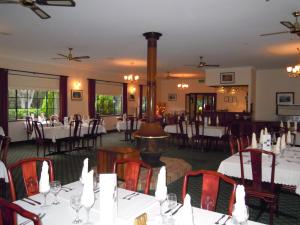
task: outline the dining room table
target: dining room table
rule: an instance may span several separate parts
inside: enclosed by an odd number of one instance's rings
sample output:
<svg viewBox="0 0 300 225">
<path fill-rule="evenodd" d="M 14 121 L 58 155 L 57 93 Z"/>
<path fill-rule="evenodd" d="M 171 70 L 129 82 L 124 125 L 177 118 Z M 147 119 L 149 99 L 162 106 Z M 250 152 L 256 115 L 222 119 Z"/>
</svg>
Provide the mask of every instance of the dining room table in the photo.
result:
<svg viewBox="0 0 300 225">
<path fill-rule="evenodd" d="M 47 207 L 41 207 L 43 200 L 43 195 L 39 194 L 29 197 L 34 200 L 25 199 L 21 199 L 14 202 L 16 204 L 33 213 L 43 216 L 41 220 L 43 225 L 54 225 L 52 224 L 63 225 L 72 224 L 72 222 L 75 218 L 75 211 L 71 208 L 70 203 L 71 196 L 81 194 L 83 186 L 79 181 L 64 185 L 58 195 L 58 198 L 60 202 L 58 205 L 53 205 L 54 197 L 52 194 L 48 194 L 47 199 Z M 161 210 L 159 202 L 156 200 L 154 196 L 138 193 L 134 195 L 134 192 L 125 189 L 119 188 L 117 190 L 117 216 L 115 219 L 115 225 L 134 225 L 135 218 L 147 212 L 147 225 L 161 225 Z M 219 224 L 222 225 L 229 224 L 230 220 L 229 216 L 220 213 L 194 207 L 192 207 L 194 223 L 196 225 L 208 225 L 215 224 L 215 222 L 219 220 Z M 100 196 L 98 191 L 96 188 L 95 195 L 95 201 L 90 213 L 90 220 L 93 224 L 98 225 L 101 216 L 100 207 Z M 173 218 L 177 221 L 182 215 L 181 204 L 177 204 L 175 208 L 170 211 L 170 215 L 174 213 Z M 29 221 L 18 214 L 18 225 L 24 225 L 24 223 L 30 225 L 34 224 L 31 222 L 26 223 Z M 86 211 L 82 207 L 79 212 L 79 218 L 85 222 L 87 217 Z M 248 225 L 262 225 L 260 222 L 248 221 Z M 126 197 L 130 195 L 134 197 Z M 228 221 L 227 224 L 223 222 Z"/>
<path fill-rule="evenodd" d="M 292 147 L 290 146 L 283 150 L 280 154 L 276 155 L 276 157 L 274 183 L 279 184 L 292 186 L 296 187 L 295 193 L 300 195 L 300 147 Z M 231 177 L 241 178 L 240 159 L 239 153 L 237 153 L 227 158 L 220 163 L 218 170 L 221 173 Z M 271 172 L 271 158 L 267 156 L 263 156 L 262 161 L 262 180 L 266 182 L 270 182 Z M 252 172 L 251 167 L 250 154 L 243 153 L 244 169 L 244 173 L 245 179 L 249 179 L 252 180 Z M 260 144 L 257 148 L 261 148 Z"/>
<path fill-rule="evenodd" d="M 225 133 L 226 131 L 226 127 L 222 126 L 216 126 L 208 125 L 204 125 L 204 134 L 205 136 L 221 138 Z M 175 134 L 181 131 L 178 126 L 179 125 L 174 124 L 169 124 L 164 127 L 164 130 L 166 133 Z M 186 128 L 184 124 L 184 134 L 188 133 L 187 134 L 188 138 L 192 138 L 193 133 L 192 132 L 192 125 L 188 124 Z M 199 128 L 199 134 L 202 135 L 202 125 L 200 125 Z"/>
</svg>

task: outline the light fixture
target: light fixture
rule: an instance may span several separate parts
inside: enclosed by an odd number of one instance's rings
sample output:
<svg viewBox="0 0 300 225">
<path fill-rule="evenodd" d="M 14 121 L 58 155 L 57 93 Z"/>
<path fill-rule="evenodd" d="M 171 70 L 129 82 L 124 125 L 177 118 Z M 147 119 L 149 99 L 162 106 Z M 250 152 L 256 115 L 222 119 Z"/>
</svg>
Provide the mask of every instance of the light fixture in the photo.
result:
<svg viewBox="0 0 300 225">
<path fill-rule="evenodd" d="M 76 80 L 73 84 L 73 88 L 76 90 L 79 90 L 81 87 L 81 82 L 77 81 Z"/>
<path fill-rule="evenodd" d="M 136 87 L 132 86 L 129 87 L 129 92 L 130 94 L 134 94 L 136 91 Z"/>
<path fill-rule="evenodd" d="M 128 75 L 124 75 L 124 80 L 127 81 L 131 83 L 136 82 L 139 80 L 139 75 L 134 75 L 133 70 L 132 68 L 132 73 Z M 134 64 L 135 63 L 131 63 L 133 69 Z"/>
<path fill-rule="evenodd" d="M 217 90 L 217 92 L 224 94 L 225 93 L 225 89 L 224 86 L 220 86 Z"/>
<path fill-rule="evenodd" d="M 232 87 L 230 90 L 230 94 L 234 95 L 234 93 L 235 95 L 238 90 L 238 88 L 236 88 Z"/>
<path fill-rule="evenodd" d="M 288 76 L 291 78 L 295 78 L 299 76 L 300 76 L 300 64 L 298 64 L 294 66 L 288 66 L 286 69 L 288 73 Z M 297 50 L 300 57 L 300 50 L 298 47 Z"/>
<path fill-rule="evenodd" d="M 189 87 L 189 85 L 185 83 L 182 82 L 182 83 L 177 84 L 177 87 L 181 89 L 184 89 Z"/>
</svg>

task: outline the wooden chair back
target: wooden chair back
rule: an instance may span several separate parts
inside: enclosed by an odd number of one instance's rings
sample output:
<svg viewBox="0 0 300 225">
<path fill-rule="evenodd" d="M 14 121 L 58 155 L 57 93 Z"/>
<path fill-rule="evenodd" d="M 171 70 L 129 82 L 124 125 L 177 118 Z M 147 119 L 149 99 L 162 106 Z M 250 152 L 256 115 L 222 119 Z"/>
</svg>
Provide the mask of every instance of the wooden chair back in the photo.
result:
<svg viewBox="0 0 300 225">
<path fill-rule="evenodd" d="M 37 121 L 33 121 L 33 126 L 35 134 L 36 143 L 39 145 L 43 145 L 44 143 L 44 139 L 45 139 L 44 135 L 44 131 L 43 124 L 42 123 Z"/>
<path fill-rule="evenodd" d="M 231 155 L 232 155 L 240 151 L 241 147 L 240 148 L 240 143 L 239 139 L 235 136 L 234 135 L 230 135 L 229 138 L 230 151 Z"/>
<path fill-rule="evenodd" d="M 82 117 L 81 114 L 74 114 L 73 119 L 73 120 L 78 121 L 82 121 Z"/>
<path fill-rule="evenodd" d="M 138 181 L 141 167 L 147 169 L 147 173 L 146 182 L 144 189 L 144 193 L 147 194 L 149 193 L 151 179 L 153 171 L 151 166 L 140 160 L 126 159 L 120 159 L 115 161 L 113 169 L 113 173 L 117 173 L 117 168 L 120 164 L 125 166 L 124 176 L 125 188 L 126 189 L 133 191 L 137 191 L 138 185 Z"/>
<path fill-rule="evenodd" d="M 16 204 L 8 202 L 5 200 L 1 198 L 0 199 L 0 225 L 17 225 L 17 219 L 16 214 L 18 214 L 25 218 L 30 220 L 32 221 L 34 225 L 42 225 L 42 224 L 38 216 L 39 215 L 37 215 L 26 210 Z"/>
<path fill-rule="evenodd" d="M 231 185 L 232 188 L 229 200 L 228 207 L 228 214 L 231 215 L 232 213 L 233 206 L 235 199 L 235 192 L 237 184 L 234 180 L 220 173 L 214 171 L 203 170 L 199 170 L 195 171 L 191 171 L 185 174 L 182 191 L 182 201 L 183 201 L 187 193 L 188 187 L 188 182 L 190 177 L 197 177 L 201 176 L 203 177 L 202 182 L 202 191 L 200 201 L 200 205 L 201 207 L 211 211 L 215 211 L 216 209 L 217 201 L 218 197 L 219 187 L 220 180 L 221 180 Z M 208 203 L 207 199 L 211 200 Z"/>
<path fill-rule="evenodd" d="M 0 159 L 6 166 L 7 162 L 7 157 L 9 144 L 11 140 L 10 137 L 6 136 L 1 136 L 0 134 Z"/>
<path fill-rule="evenodd" d="M 15 163 L 8 165 L 7 170 L 8 168 L 8 174 L 9 184 L 12 201 L 16 201 L 17 199 L 15 184 L 14 179 L 13 180 L 14 174 L 17 178 L 17 170 L 20 169 L 22 173 L 24 188 L 25 186 L 25 193 L 27 196 L 31 196 L 39 193 L 38 176 L 37 171 L 38 167 L 37 164 L 38 164 L 42 165 L 43 161 L 47 162 L 49 166 L 49 175 L 50 181 L 53 181 L 54 179 L 53 164 L 51 159 L 45 158 L 41 158 L 35 157 L 37 158 L 31 158 L 25 159 L 18 161 Z"/>
<path fill-rule="evenodd" d="M 27 139 L 29 139 L 33 131 L 33 125 L 32 121 L 33 123 L 32 117 L 28 116 L 25 118 L 25 121 L 26 127 Z"/>
<path fill-rule="evenodd" d="M 82 121 L 78 120 L 74 120 L 70 122 L 69 133 L 69 137 L 76 138 L 80 138 L 81 134 L 81 131 Z"/>
<path fill-rule="evenodd" d="M 93 136 L 97 134 L 98 132 L 98 127 L 100 123 L 100 120 L 96 119 L 93 119 L 89 121 L 88 131 L 88 135 L 91 136 Z"/>
<path fill-rule="evenodd" d="M 240 137 L 239 136 L 240 150 L 242 150 L 250 146 L 251 142 L 250 141 L 250 137 L 248 135 L 244 135 Z"/>
</svg>

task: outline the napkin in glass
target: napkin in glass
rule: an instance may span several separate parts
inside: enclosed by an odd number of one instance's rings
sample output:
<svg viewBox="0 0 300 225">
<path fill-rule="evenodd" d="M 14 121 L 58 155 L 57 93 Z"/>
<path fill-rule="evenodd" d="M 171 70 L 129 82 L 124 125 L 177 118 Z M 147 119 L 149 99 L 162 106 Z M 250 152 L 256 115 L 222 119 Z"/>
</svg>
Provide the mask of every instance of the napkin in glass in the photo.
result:
<svg viewBox="0 0 300 225">
<path fill-rule="evenodd" d="M 274 151 L 275 154 L 280 154 L 280 148 L 281 138 L 279 137 L 278 136 L 277 140 Z"/>
<path fill-rule="evenodd" d="M 88 158 L 84 159 L 82 171 L 80 179 L 80 181 L 83 185 L 85 182 L 85 180 L 88 173 Z"/>
<path fill-rule="evenodd" d="M 280 127 L 283 128 L 284 126 L 283 121 L 280 122 Z"/>
<path fill-rule="evenodd" d="M 234 209 L 232 213 L 233 220 L 236 220 L 236 222 L 241 223 L 247 221 L 248 217 L 249 217 L 247 207 L 245 203 L 245 189 L 243 185 L 238 185 L 236 189 L 236 202 L 234 205 Z"/>
<path fill-rule="evenodd" d="M 285 149 L 286 147 L 286 137 L 284 133 L 281 138 L 281 147 L 280 145 L 281 150 Z"/>
<path fill-rule="evenodd" d="M 50 191 L 49 175 L 48 170 L 49 170 L 49 166 L 47 162 L 45 161 L 43 161 L 41 174 L 39 184 L 39 192 L 42 193 L 46 193 Z"/>
<path fill-rule="evenodd" d="M 292 142 L 291 134 L 290 129 L 287 134 L 286 141 L 286 143 L 290 145 Z"/>
<path fill-rule="evenodd" d="M 177 219 L 178 223 L 178 225 L 194 225 L 193 213 L 191 203 L 191 198 L 189 194 L 186 194 L 185 198 L 184 199 L 183 206 L 180 213 L 180 217 Z"/>
<path fill-rule="evenodd" d="M 253 148 L 257 148 L 257 142 L 256 135 L 253 131 L 252 136 L 252 138 L 251 143 L 252 141 L 251 146 Z"/>
<path fill-rule="evenodd" d="M 115 224 L 115 220 L 117 216 L 117 199 L 118 201 L 117 194 L 117 175 L 115 174 L 100 174 L 99 193 L 99 198 L 100 200 L 99 205 L 100 217 L 99 224 L 107 224 L 111 225 Z"/>
<path fill-rule="evenodd" d="M 88 208 L 92 207 L 94 203 L 94 194 L 93 183 L 93 179 L 94 171 L 92 170 L 86 174 L 85 180 L 82 193 L 81 199 L 81 203 L 83 207 Z"/>
<path fill-rule="evenodd" d="M 259 143 L 262 144 L 263 144 L 264 140 L 263 138 L 264 132 L 264 131 L 262 128 L 260 132 L 260 136 Z"/>
<path fill-rule="evenodd" d="M 156 186 L 155 197 L 158 201 L 164 201 L 167 197 L 167 193 L 166 176 L 166 167 L 164 166 L 162 166 L 158 174 L 157 182 Z"/>
</svg>

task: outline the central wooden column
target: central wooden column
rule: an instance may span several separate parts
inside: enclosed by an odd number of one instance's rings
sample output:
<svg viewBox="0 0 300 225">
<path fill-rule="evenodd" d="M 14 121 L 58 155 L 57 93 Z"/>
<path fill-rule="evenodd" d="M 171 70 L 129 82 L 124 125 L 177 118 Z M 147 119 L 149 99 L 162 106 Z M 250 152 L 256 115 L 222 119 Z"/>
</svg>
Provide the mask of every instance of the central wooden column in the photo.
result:
<svg viewBox="0 0 300 225">
<path fill-rule="evenodd" d="M 152 123 L 153 122 L 155 121 L 156 109 L 156 86 L 157 64 L 157 41 L 162 34 L 157 32 L 148 32 L 143 34 L 143 36 L 147 39 L 148 43 L 147 54 L 147 110 L 148 122 Z"/>
</svg>

